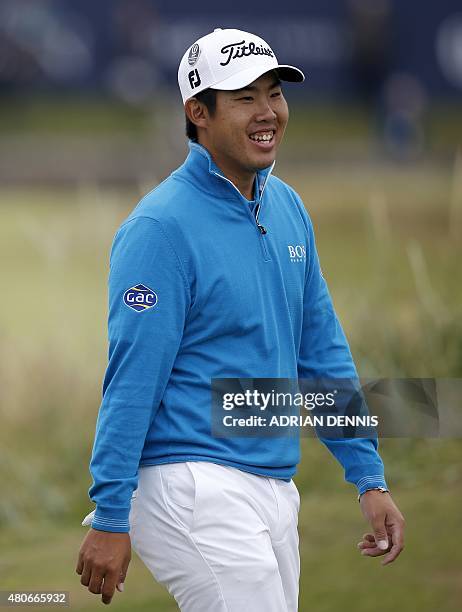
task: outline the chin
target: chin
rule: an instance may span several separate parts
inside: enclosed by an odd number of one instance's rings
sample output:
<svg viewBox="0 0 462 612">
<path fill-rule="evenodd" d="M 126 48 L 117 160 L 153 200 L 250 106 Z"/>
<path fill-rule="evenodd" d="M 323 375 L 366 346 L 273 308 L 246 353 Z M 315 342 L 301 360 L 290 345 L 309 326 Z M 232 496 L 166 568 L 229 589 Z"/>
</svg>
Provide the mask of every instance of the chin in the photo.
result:
<svg viewBox="0 0 462 612">
<path fill-rule="evenodd" d="M 273 163 L 276 157 L 276 151 L 273 151 L 269 153 L 268 154 L 259 156 L 259 159 L 256 160 L 255 167 L 257 170 L 261 170 L 268 167 L 269 166 Z"/>
</svg>

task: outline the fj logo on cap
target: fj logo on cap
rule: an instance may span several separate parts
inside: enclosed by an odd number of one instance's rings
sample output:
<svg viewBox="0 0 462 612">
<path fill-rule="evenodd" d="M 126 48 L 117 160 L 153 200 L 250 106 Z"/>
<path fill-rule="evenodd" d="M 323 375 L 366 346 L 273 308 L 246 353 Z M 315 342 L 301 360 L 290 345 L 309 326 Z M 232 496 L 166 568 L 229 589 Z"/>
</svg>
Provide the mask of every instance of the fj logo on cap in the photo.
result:
<svg viewBox="0 0 462 612">
<path fill-rule="evenodd" d="M 201 85 L 201 79 L 199 73 L 197 69 L 193 69 L 188 75 L 189 82 L 192 89 L 196 88 Z"/>
<path fill-rule="evenodd" d="M 196 42 L 191 48 L 189 52 L 188 58 L 188 62 L 190 66 L 194 66 L 197 61 L 199 57 L 200 53 L 200 48 L 199 46 Z"/>
<path fill-rule="evenodd" d="M 124 293 L 123 300 L 126 305 L 133 310 L 140 312 L 151 308 L 157 304 L 158 299 L 156 293 L 146 286 L 142 284 L 139 284 L 130 288 Z"/>
<path fill-rule="evenodd" d="M 304 81 L 304 75 L 298 68 L 284 64 L 280 65 L 271 47 L 261 38 L 254 34 L 233 28 L 217 29 L 189 44 L 182 56 L 178 70 L 178 82 L 183 103 L 198 93 L 210 88 L 216 88 L 220 90 L 237 90 L 249 85 L 253 81 L 269 71 L 277 69 L 280 81 L 300 82 Z"/>
</svg>

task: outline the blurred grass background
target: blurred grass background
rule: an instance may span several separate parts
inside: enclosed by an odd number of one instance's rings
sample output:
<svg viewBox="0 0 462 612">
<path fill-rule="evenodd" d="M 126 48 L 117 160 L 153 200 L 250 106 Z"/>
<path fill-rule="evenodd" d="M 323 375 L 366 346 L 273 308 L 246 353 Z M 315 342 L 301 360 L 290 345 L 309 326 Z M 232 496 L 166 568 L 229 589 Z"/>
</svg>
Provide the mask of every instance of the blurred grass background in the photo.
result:
<svg viewBox="0 0 462 612">
<path fill-rule="evenodd" d="M 80 544 L 86 531 L 79 523 L 92 506 L 86 495 L 91 482 L 88 467 L 107 356 L 106 331 L 106 286 L 109 251 L 115 230 L 150 185 L 142 176 L 138 184 L 111 186 L 85 180 L 69 186 L 5 186 L 1 190 L 0 258 L 3 298 L 0 302 L 0 456 L 0 589 L 69 589 L 72 609 L 91 611 L 103 604 L 83 587 L 74 571 Z M 462 288 L 460 266 L 462 251 L 462 162 L 456 153 L 461 124 L 447 116 L 439 125 L 428 119 L 429 146 L 436 155 L 400 162 L 367 154 L 374 139 L 372 121 L 359 110 L 336 112 L 325 110 L 294 114 L 274 172 L 301 193 L 314 222 L 322 267 L 360 372 L 363 377 L 460 377 L 462 368 Z M 381 448 L 392 493 L 407 519 L 407 548 L 396 563 L 382 569 L 378 560 L 361 558 L 355 546 L 366 529 L 353 488 L 343 482 L 342 472 L 326 449 L 314 439 L 303 440 L 303 458 L 296 481 L 302 495 L 300 522 L 302 566 L 300 610 L 389 611 L 395 609 L 426 612 L 460 610 L 462 598 L 462 554 L 457 538 L 462 501 L 461 440 L 382 440 Z M 67 108 L 61 119 L 57 108 L 41 112 L 38 108 L 16 108 L 0 114 L 0 128 L 6 132 L 15 124 L 45 139 L 54 129 L 64 139 L 73 132 L 122 129 L 135 141 L 149 126 L 145 117 L 126 111 Z M 115 593 L 113 610 L 177 610 L 175 605 L 134 554 L 124 594 Z M 329 158 L 330 150 L 341 151 L 350 143 L 359 160 Z"/>
</svg>

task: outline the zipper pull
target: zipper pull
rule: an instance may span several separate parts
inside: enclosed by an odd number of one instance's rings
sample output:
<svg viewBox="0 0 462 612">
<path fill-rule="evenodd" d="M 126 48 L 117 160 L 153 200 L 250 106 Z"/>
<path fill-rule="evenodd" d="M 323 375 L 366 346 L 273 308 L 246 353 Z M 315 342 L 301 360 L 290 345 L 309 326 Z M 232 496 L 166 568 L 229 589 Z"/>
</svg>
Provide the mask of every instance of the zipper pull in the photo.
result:
<svg viewBox="0 0 462 612">
<path fill-rule="evenodd" d="M 265 227 L 264 226 L 257 223 L 258 228 L 261 234 L 263 235 L 267 234 L 267 231 Z"/>
</svg>

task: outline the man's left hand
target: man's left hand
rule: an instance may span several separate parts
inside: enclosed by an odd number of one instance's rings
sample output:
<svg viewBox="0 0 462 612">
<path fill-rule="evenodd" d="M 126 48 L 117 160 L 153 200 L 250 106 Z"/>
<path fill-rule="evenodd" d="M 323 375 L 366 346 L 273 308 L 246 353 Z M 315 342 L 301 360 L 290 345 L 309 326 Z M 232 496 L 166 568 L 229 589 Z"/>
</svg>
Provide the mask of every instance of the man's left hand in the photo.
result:
<svg viewBox="0 0 462 612">
<path fill-rule="evenodd" d="M 363 535 L 363 540 L 357 545 L 360 550 L 362 555 L 372 557 L 385 556 L 382 561 L 382 565 L 389 564 L 395 560 L 404 548 L 404 519 L 401 513 L 393 501 L 389 493 L 376 490 L 369 490 L 362 494 L 360 498 L 360 504 L 363 514 L 370 524 L 374 533 L 367 533 Z"/>
</svg>

